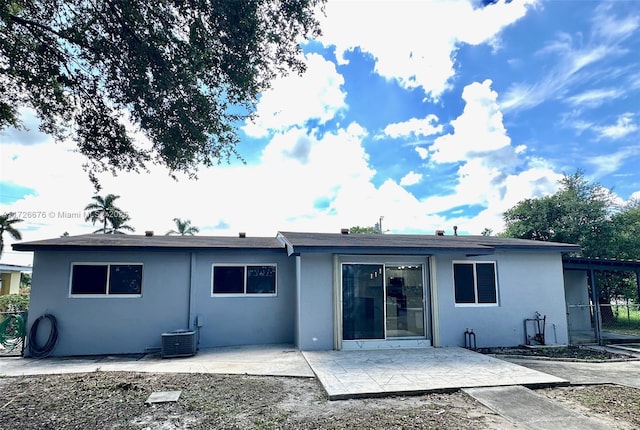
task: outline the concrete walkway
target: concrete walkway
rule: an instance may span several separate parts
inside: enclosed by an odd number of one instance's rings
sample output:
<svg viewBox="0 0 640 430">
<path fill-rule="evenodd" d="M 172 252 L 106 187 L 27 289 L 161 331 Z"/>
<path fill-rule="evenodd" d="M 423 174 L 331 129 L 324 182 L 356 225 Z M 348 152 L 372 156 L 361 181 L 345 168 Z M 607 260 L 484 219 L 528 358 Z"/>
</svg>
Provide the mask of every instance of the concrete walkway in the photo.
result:
<svg viewBox="0 0 640 430">
<path fill-rule="evenodd" d="M 467 394 L 521 428 L 536 430 L 545 429 L 580 430 L 609 430 L 609 426 L 573 411 L 555 402 L 540 394 L 521 386 L 470 388 L 462 390 Z"/>
<path fill-rule="evenodd" d="M 640 361 L 602 362 L 595 363 L 583 362 L 557 361 L 538 360 L 515 358 L 504 358 L 509 362 L 548 374 L 557 376 L 567 380 L 572 384 L 577 385 L 602 384 L 613 384 L 624 385 L 637 388 L 640 388 Z"/>
</svg>

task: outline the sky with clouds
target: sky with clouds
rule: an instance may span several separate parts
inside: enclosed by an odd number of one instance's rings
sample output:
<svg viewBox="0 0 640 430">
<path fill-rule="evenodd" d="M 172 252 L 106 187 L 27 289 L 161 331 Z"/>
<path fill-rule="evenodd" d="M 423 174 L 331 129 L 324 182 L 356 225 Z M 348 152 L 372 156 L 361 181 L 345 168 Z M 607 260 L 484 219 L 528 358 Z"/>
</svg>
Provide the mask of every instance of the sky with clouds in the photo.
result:
<svg viewBox="0 0 640 430">
<path fill-rule="evenodd" d="M 375 225 L 383 217 L 383 229 L 389 233 L 432 233 L 439 228 L 451 235 L 455 224 L 460 234 L 479 234 L 487 227 L 498 233 L 503 230 L 502 212 L 524 199 L 554 193 L 562 176 L 582 169 L 589 180 L 611 188 L 621 201 L 640 197 L 640 13 L 637 1 L 552 1 L 522 0 L 481 2 L 477 1 L 358 1 L 329 1 L 321 18 L 323 37 L 303 44 L 308 72 L 277 79 L 270 90 L 260 95 L 255 119 L 242 125 L 238 150 L 247 164 L 236 161 L 200 171 L 198 180 L 171 179 L 164 168 L 154 167 L 146 174 L 99 175 L 105 193 L 121 195 L 116 204 L 128 213 L 137 234 L 149 229 L 160 235 L 175 227 L 173 218 L 189 219 L 206 235 L 232 235 L 275 236 L 277 231 L 339 232 L 341 228 Z M 83 210 L 95 192 L 82 167 L 83 161 L 71 145 L 55 143 L 37 130 L 38 120 L 25 110 L 22 119 L 31 131 L 1 130 L 0 212 L 16 211 L 26 220 L 18 225 L 25 241 L 88 233 L 100 228 L 84 221 Z M 4 263 L 30 264 L 30 254 L 13 252 L 8 246 L 2 256 Z"/>
</svg>

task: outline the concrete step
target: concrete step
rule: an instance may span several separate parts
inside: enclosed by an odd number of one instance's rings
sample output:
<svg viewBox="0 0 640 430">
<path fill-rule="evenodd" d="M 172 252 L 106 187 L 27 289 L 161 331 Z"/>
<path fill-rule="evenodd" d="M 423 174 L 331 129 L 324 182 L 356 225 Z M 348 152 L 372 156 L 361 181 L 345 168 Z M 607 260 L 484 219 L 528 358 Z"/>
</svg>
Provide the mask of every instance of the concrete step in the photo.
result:
<svg viewBox="0 0 640 430">
<path fill-rule="evenodd" d="M 526 429 L 579 430 L 607 430 L 611 428 L 596 420 L 577 413 L 542 395 L 522 386 L 501 386 L 499 387 L 467 388 L 462 390 L 476 400 L 518 426 Z"/>
</svg>

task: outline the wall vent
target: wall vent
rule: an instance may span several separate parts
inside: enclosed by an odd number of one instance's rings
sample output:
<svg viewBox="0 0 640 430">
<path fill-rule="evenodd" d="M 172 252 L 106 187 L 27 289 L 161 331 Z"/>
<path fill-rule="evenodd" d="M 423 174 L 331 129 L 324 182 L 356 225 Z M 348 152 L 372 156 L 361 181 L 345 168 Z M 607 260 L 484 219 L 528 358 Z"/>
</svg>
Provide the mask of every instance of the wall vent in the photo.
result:
<svg viewBox="0 0 640 430">
<path fill-rule="evenodd" d="M 196 352 L 196 332 L 188 330 L 176 330 L 174 331 L 162 333 L 162 339 L 161 354 L 162 358 L 179 357 L 193 356 Z"/>
</svg>

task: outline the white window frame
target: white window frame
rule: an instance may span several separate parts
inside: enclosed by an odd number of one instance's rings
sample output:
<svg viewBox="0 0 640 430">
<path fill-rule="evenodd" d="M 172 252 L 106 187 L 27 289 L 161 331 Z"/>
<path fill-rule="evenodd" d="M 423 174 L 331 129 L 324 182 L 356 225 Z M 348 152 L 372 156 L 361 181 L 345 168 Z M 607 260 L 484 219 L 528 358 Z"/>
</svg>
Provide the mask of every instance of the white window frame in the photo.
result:
<svg viewBox="0 0 640 430">
<path fill-rule="evenodd" d="M 142 297 L 144 273 L 144 264 L 140 262 L 72 262 L 71 264 L 69 276 L 69 298 L 76 298 L 138 298 Z M 104 294 L 74 294 L 72 290 L 73 284 L 73 270 L 74 266 L 107 266 L 106 287 Z M 141 266 L 140 294 L 110 294 L 109 289 L 111 266 Z"/>
<path fill-rule="evenodd" d="M 213 263 L 211 271 L 211 297 L 276 297 L 278 292 L 278 269 L 276 263 Z M 216 267 L 244 267 L 244 278 L 243 293 L 214 293 L 214 273 Z M 247 293 L 247 289 L 248 273 L 247 268 L 254 266 L 269 266 L 275 268 L 275 289 L 273 293 Z"/>
<path fill-rule="evenodd" d="M 454 260 L 452 263 L 452 272 L 453 300 L 456 307 L 498 307 L 500 304 L 498 278 L 498 269 L 496 261 L 484 261 Z M 458 264 L 473 265 L 473 281 L 474 297 L 475 303 L 456 303 L 455 292 L 456 287 L 455 280 L 455 265 Z M 494 269 L 494 279 L 495 295 L 496 299 L 495 303 L 478 303 L 477 267 L 478 264 L 492 264 Z"/>
</svg>

